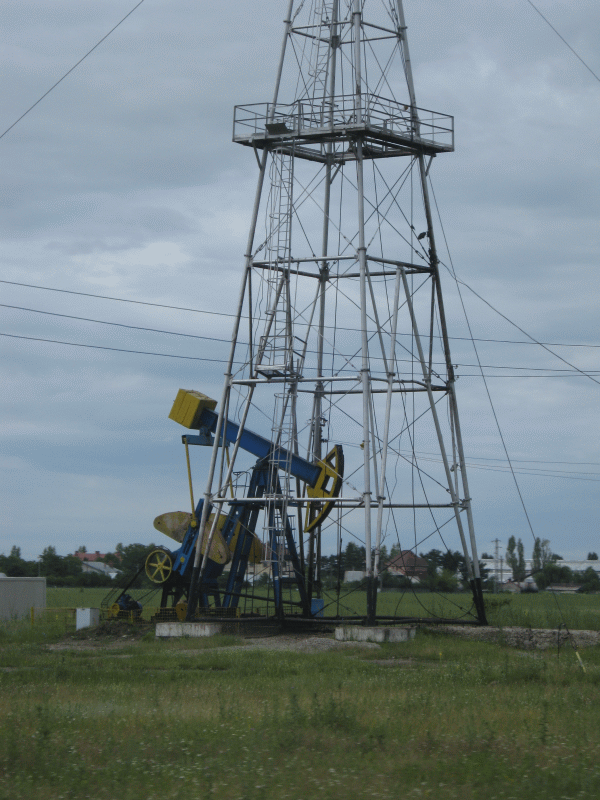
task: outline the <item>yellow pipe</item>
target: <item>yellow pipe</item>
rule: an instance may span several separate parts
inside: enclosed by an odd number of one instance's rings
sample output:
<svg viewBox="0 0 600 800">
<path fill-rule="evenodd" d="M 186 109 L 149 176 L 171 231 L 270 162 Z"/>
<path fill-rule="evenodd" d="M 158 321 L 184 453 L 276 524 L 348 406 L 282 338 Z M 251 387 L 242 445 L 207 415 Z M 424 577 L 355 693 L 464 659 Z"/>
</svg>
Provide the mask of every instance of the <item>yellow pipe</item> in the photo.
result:
<svg viewBox="0 0 600 800">
<path fill-rule="evenodd" d="M 195 512 L 195 505 L 194 501 L 192 480 L 191 471 L 189 452 L 187 437 L 182 437 L 184 438 L 187 466 L 189 485 L 191 502 L 192 510 L 192 516 L 190 524 L 192 528 L 196 528 L 198 524 Z"/>
</svg>

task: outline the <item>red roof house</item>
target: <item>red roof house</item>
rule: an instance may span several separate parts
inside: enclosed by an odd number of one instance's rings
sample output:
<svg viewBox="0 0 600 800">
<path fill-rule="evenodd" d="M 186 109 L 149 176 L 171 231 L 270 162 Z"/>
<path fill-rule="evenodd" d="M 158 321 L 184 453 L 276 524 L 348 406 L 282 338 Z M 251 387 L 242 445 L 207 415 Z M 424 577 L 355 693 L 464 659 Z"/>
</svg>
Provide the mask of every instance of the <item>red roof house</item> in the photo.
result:
<svg viewBox="0 0 600 800">
<path fill-rule="evenodd" d="M 402 550 L 400 553 L 390 560 L 384 565 L 384 569 L 390 573 L 396 575 L 402 575 L 416 581 L 419 581 L 427 576 L 428 562 L 423 558 L 416 555 L 411 550 Z"/>
</svg>

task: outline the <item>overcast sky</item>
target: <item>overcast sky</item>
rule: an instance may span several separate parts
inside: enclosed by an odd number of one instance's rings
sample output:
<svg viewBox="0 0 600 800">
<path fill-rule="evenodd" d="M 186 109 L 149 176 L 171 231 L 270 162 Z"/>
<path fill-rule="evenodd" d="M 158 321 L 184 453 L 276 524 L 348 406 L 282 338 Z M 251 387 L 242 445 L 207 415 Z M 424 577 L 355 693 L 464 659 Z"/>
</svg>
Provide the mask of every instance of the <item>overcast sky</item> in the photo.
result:
<svg viewBox="0 0 600 800">
<path fill-rule="evenodd" d="M 117 543 L 161 541 L 151 522 L 157 514 L 188 506 L 181 428 L 166 418 L 179 386 L 220 396 L 225 343 L 92 323 L 32 312 L 41 311 L 219 339 L 228 338 L 237 294 L 257 169 L 252 151 L 230 143 L 233 105 L 270 100 L 287 1 L 147 0 L 39 105 L 0 140 L 3 185 L 0 197 L 1 280 L 201 310 L 207 314 L 145 306 L 0 283 L 1 334 L 183 356 L 193 360 L 92 349 L 0 336 L 0 457 L 2 504 L 0 553 L 17 544 L 26 558 L 35 558 L 50 543 L 63 555 L 84 544 L 88 550 L 112 551 Z M 460 278 L 515 323 L 580 369 L 599 375 L 600 85 L 525 0 L 405 0 L 418 104 L 455 116 L 456 152 L 436 159 L 431 174 L 454 266 Z M 535 345 L 481 342 L 481 363 L 509 369 L 490 370 L 489 388 L 535 533 L 565 557 L 584 558 L 589 550 L 599 551 L 600 385 Z M 122 0 L 13 0 L 0 7 L 2 72 L 1 134 L 136 4 Z M 473 348 L 457 338 L 458 391 L 480 551 L 491 551 L 494 537 L 522 536 L 528 556 L 532 537 L 509 475 L 488 469 L 507 467 L 482 380 L 476 376 Z M 591 0 L 537 0 L 536 5 L 594 71 L 600 75 L 600 6 Z M 526 342 L 525 336 L 463 288 L 475 338 Z M 444 286 L 451 336 L 468 336 L 459 300 L 447 273 Z M 207 451 L 195 458 L 197 492 L 203 490 Z"/>
</svg>

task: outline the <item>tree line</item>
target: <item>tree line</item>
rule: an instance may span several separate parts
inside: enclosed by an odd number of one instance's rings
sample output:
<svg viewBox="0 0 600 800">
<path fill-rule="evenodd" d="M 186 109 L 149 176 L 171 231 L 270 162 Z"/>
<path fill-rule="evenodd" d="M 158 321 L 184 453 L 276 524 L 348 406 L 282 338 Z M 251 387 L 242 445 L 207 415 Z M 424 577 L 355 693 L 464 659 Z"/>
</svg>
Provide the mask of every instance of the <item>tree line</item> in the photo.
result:
<svg viewBox="0 0 600 800">
<path fill-rule="evenodd" d="M 600 591 L 600 575 L 590 566 L 583 572 L 574 571 L 565 565 L 561 564 L 563 557 L 553 552 L 548 539 L 535 538 L 531 558 L 531 568 L 527 569 L 523 541 L 512 536 L 508 540 L 505 557 L 506 564 L 512 572 L 514 581 L 522 582 L 529 577 L 533 578 L 538 588 L 544 589 L 551 585 L 579 584 L 581 592 Z M 598 554 L 590 551 L 587 556 L 588 561 L 598 560 Z M 492 558 L 484 553 L 483 557 Z"/>
<path fill-rule="evenodd" d="M 45 547 L 38 559 L 29 561 L 24 559 L 18 546 L 13 546 L 8 556 L 0 554 L 0 571 L 10 577 L 46 577 L 48 586 L 98 587 L 124 585 L 133 580 L 132 588 L 149 585 L 143 569 L 147 556 L 157 545 L 136 543 L 125 546 L 119 543 L 113 552 L 108 553 L 99 561 L 119 570 L 119 575 L 114 578 L 102 573 L 84 572 L 81 560 L 74 555 L 59 556 L 54 546 Z M 466 580 L 465 558 L 459 552 L 432 550 L 419 555 L 427 561 L 427 575 L 421 577 L 419 585 L 423 588 L 447 592 L 461 588 L 461 577 Z M 321 586 L 325 589 L 334 589 L 338 584 L 342 585 L 346 571 L 365 571 L 365 547 L 349 542 L 340 554 L 322 556 L 320 563 Z M 413 586 L 409 578 L 389 572 L 383 567 L 402 551 L 395 545 L 388 551 L 384 545 L 380 550 L 380 583 L 385 588 L 400 588 Z M 85 552 L 85 548 L 79 548 L 79 552 Z"/>
<path fill-rule="evenodd" d="M 153 544 L 146 545 L 137 543 L 125 546 L 119 542 L 113 553 L 107 553 L 101 562 L 119 570 L 120 574 L 114 579 L 108 575 L 97 572 L 84 572 L 81 560 L 74 555 L 60 556 L 54 546 L 47 546 L 37 560 L 25 560 L 21 554 L 21 548 L 15 545 L 11 549 L 9 555 L 0 554 L 0 572 L 9 577 L 46 577 L 48 586 L 59 586 L 92 587 L 113 586 L 132 579 L 137 575 L 137 579 L 133 585 L 142 586 L 146 580 L 142 569 L 148 554 L 157 547 Z M 80 552 L 85 552 L 85 548 L 80 548 Z"/>
<path fill-rule="evenodd" d="M 443 551 L 435 549 L 417 554 L 427 562 L 427 570 L 425 575 L 419 576 L 419 583 L 415 585 L 409 577 L 392 573 L 385 566 L 402 552 L 401 548 L 395 545 L 388 551 L 384 545 L 380 549 L 379 563 L 381 571 L 379 577 L 382 588 L 413 588 L 417 585 L 421 588 L 432 591 L 450 592 L 462 589 L 469 582 L 464 555 L 458 551 Z M 365 571 L 366 551 L 365 547 L 349 542 L 344 550 L 337 554 L 325 556 L 321 559 L 321 586 L 326 589 L 336 588 L 338 582 L 342 585 L 346 571 Z M 479 561 L 480 573 L 484 581 L 484 588 L 488 588 L 487 583 L 488 571 L 483 563 Z M 356 585 L 361 581 L 352 581 Z"/>
<path fill-rule="evenodd" d="M 148 583 L 143 569 L 147 555 L 157 547 L 153 544 L 134 543 L 126 546 L 119 543 L 113 552 L 106 554 L 101 562 L 119 570 L 120 574 L 114 579 L 103 573 L 83 572 L 81 559 L 73 555 L 60 556 L 53 545 L 46 547 L 38 559 L 29 561 L 22 558 L 20 548 L 14 545 L 7 556 L 0 553 L 0 572 L 10 577 L 46 577 L 49 586 L 86 586 L 95 587 L 124 585 L 134 579 L 133 587 L 140 587 Z M 592 567 L 582 573 L 575 572 L 565 565 L 561 565 L 562 557 L 552 551 L 549 540 L 536 538 L 533 548 L 531 569 L 527 571 L 524 546 L 521 540 L 511 536 L 508 541 L 505 559 L 516 581 L 521 582 L 531 575 L 540 589 L 557 584 L 579 584 L 583 591 L 600 591 L 600 578 Z M 469 583 L 464 556 L 458 551 L 444 551 L 433 549 L 419 554 L 427 563 L 426 575 L 419 576 L 419 588 L 447 592 L 462 589 Z M 344 550 L 337 554 L 321 556 L 320 565 L 320 576 L 322 589 L 333 589 L 344 584 L 345 573 L 349 571 L 365 571 L 365 547 L 349 541 Z M 394 545 L 389 550 L 383 545 L 380 550 L 380 584 L 385 589 L 414 587 L 410 578 L 390 572 L 384 567 L 402 551 Z M 479 562 L 484 589 L 493 589 L 493 580 L 484 564 Z M 590 551 L 587 560 L 598 560 L 598 554 Z M 492 558 L 484 552 L 482 558 Z"/>
</svg>

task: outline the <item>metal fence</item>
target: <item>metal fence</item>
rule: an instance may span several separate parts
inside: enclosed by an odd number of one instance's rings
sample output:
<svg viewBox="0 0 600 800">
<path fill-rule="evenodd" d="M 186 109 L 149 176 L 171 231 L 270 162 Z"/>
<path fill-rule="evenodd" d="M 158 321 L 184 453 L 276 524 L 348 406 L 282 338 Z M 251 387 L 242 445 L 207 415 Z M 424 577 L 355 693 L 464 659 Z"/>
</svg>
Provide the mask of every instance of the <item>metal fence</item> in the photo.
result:
<svg viewBox="0 0 600 800">
<path fill-rule="evenodd" d="M 75 630 L 76 620 L 76 608 L 64 607 L 66 608 L 41 608 L 31 607 L 30 612 L 30 621 L 32 626 L 41 625 L 57 628 L 66 632 L 70 632 Z"/>
</svg>

